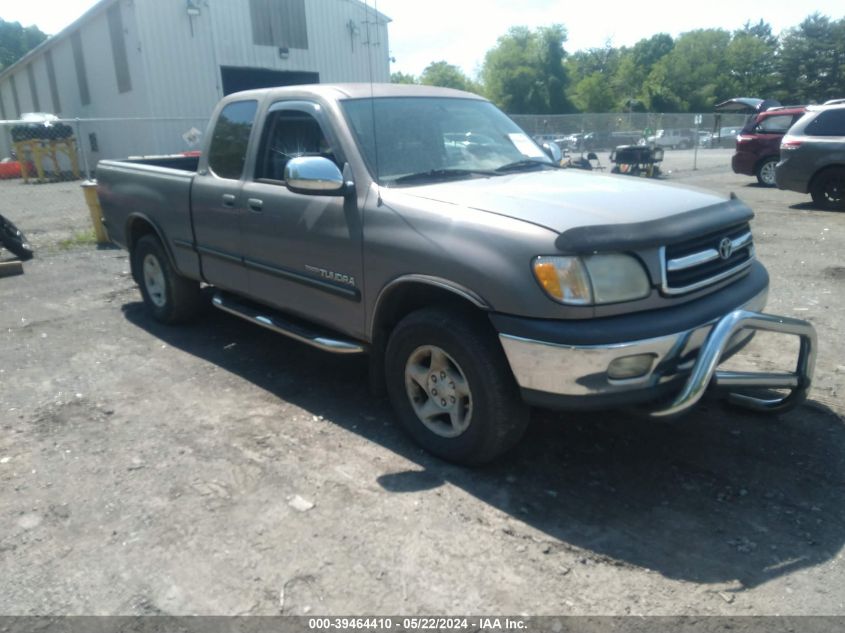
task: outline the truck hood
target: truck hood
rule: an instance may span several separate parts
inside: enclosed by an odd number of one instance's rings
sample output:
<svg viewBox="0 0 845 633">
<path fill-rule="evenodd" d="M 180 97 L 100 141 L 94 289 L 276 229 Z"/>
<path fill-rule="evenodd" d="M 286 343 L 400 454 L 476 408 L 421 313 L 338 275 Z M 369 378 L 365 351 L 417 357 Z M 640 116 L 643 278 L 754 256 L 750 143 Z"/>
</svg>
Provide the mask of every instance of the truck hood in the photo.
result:
<svg viewBox="0 0 845 633">
<path fill-rule="evenodd" d="M 696 210 L 725 205 L 733 202 L 713 193 L 625 176 L 606 176 L 582 170 L 569 169 L 532 172 L 503 176 L 456 181 L 390 190 L 383 194 L 388 198 L 395 194 L 455 205 L 525 221 L 561 233 L 581 227 L 601 225 L 614 225 L 650 223 Z"/>
</svg>

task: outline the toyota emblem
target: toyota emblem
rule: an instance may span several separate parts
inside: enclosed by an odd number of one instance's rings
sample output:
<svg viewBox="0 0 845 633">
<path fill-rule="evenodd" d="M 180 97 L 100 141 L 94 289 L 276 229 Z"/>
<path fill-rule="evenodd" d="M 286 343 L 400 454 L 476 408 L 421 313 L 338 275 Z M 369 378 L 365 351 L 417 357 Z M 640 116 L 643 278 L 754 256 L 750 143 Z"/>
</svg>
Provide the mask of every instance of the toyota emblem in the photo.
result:
<svg viewBox="0 0 845 633">
<path fill-rule="evenodd" d="M 719 242 L 719 254 L 722 260 L 726 260 L 730 258 L 733 252 L 733 244 L 731 238 L 725 237 Z"/>
</svg>

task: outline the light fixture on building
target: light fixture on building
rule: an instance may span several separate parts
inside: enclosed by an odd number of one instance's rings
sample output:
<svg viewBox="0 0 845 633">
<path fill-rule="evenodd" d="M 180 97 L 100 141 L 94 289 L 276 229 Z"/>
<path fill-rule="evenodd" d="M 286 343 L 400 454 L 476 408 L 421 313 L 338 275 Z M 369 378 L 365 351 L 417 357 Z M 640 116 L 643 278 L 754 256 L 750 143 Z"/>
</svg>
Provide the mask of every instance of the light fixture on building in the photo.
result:
<svg viewBox="0 0 845 633">
<path fill-rule="evenodd" d="M 280 59 L 288 59 L 289 57 L 289 48 L 287 47 L 279 47 L 278 50 L 278 54 Z"/>
<path fill-rule="evenodd" d="M 198 0 L 187 0 L 187 12 L 188 16 L 193 17 L 200 16 L 201 12 L 200 4 Z"/>
</svg>

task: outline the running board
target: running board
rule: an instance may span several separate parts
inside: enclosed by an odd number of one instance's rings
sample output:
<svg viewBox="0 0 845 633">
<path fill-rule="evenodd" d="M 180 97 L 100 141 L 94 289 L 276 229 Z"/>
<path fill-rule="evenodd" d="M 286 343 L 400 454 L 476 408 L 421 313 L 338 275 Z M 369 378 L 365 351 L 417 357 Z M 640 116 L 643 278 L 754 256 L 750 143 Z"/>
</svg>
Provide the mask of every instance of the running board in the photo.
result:
<svg viewBox="0 0 845 633">
<path fill-rule="evenodd" d="M 366 353 L 366 346 L 351 339 L 338 338 L 328 331 L 282 315 L 270 309 L 240 300 L 230 295 L 218 291 L 213 297 L 212 302 L 214 306 L 226 312 L 293 339 L 324 351 L 339 354 L 351 354 Z"/>
</svg>

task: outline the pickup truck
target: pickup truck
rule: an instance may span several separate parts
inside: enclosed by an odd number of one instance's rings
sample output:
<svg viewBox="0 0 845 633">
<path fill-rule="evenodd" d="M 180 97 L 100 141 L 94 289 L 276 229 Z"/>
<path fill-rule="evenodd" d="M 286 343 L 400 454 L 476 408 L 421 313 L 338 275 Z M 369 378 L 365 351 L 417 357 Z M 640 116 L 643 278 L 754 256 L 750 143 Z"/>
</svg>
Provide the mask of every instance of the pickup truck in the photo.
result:
<svg viewBox="0 0 845 633">
<path fill-rule="evenodd" d="M 665 184 L 562 168 L 488 100 L 463 92 L 432 87 L 364 84 L 299 86 L 242 92 L 225 97 L 214 111 L 200 156 L 104 160 L 97 165 L 98 192 L 110 238 L 129 250 L 132 272 L 152 317 L 169 324 L 194 318 L 206 293 L 217 308 L 333 354 L 369 354 L 370 386 L 389 397 L 399 423 L 420 445 L 441 458 L 466 465 L 490 461 L 517 443 L 526 428 L 530 406 L 569 410 L 631 408 L 655 417 L 677 416 L 695 406 L 709 386 L 739 405 L 778 412 L 802 402 L 811 384 L 816 334 L 807 322 L 764 314 L 769 279 L 754 253 L 750 208 L 737 199 Z M 794 371 L 779 373 L 727 372 L 716 366 L 741 349 L 758 329 L 796 335 L 801 341 Z"/>
</svg>

